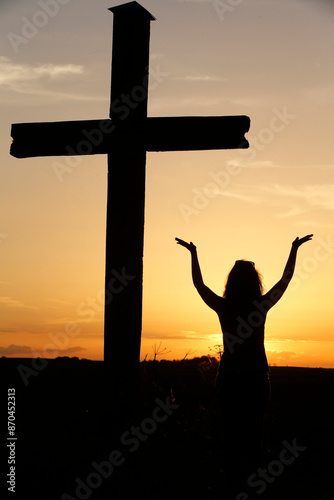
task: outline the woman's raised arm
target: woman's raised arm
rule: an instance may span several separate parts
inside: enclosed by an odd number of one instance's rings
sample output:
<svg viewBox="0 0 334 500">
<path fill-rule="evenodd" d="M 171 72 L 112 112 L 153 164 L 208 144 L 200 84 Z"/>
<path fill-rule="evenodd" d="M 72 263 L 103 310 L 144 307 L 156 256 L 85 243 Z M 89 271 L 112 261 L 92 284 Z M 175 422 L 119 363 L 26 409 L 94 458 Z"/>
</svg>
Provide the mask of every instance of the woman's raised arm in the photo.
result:
<svg viewBox="0 0 334 500">
<path fill-rule="evenodd" d="M 289 256 L 281 278 L 263 297 L 264 300 L 268 309 L 274 305 L 281 297 L 287 288 L 293 276 L 295 268 L 297 253 L 300 246 L 304 243 L 312 239 L 313 233 L 302 238 L 297 237 L 292 243 L 292 244 Z"/>
<path fill-rule="evenodd" d="M 175 238 L 177 243 L 185 248 L 190 251 L 191 257 L 191 266 L 193 283 L 199 294 L 205 303 L 212 309 L 217 310 L 222 299 L 222 298 L 217 295 L 205 285 L 203 280 L 201 271 L 198 259 L 196 246 L 192 242 L 188 243 L 181 239 Z"/>
</svg>

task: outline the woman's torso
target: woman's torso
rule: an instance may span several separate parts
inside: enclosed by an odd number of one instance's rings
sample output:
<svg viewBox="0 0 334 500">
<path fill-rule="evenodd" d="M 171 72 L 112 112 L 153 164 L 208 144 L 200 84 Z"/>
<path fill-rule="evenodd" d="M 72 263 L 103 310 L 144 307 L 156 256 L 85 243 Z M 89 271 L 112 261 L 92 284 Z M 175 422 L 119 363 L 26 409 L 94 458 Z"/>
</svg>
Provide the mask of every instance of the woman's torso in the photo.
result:
<svg viewBox="0 0 334 500">
<path fill-rule="evenodd" d="M 233 304 L 226 299 L 222 299 L 220 307 L 217 311 L 223 334 L 223 338 L 224 350 L 221 361 L 219 371 L 227 373 L 243 374 L 268 373 L 268 366 L 264 344 L 264 338 L 266 315 L 266 311 L 261 303 L 261 297 L 258 300 L 242 304 Z"/>
</svg>

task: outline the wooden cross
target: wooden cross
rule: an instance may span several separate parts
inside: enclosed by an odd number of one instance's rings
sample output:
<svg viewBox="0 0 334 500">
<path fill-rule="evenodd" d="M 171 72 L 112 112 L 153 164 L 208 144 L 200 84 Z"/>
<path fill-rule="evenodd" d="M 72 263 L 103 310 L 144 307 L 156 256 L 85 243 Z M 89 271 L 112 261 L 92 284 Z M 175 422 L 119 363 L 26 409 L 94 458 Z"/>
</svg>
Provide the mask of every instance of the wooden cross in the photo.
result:
<svg viewBox="0 0 334 500">
<path fill-rule="evenodd" d="M 150 23 L 155 18 L 135 1 L 108 9 L 114 14 L 113 31 L 110 119 L 62 122 L 13 124 L 11 133 L 13 140 L 10 153 L 17 158 L 43 156 L 108 154 L 108 192 L 106 238 L 104 364 L 116 375 L 123 377 L 125 370 L 131 379 L 139 365 L 142 317 L 142 292 L 145 179 L 146 152 L 246 148 L 249 144 L 243 135 L 249 130 L 250 120 L 247 116 L 215 117 L 147 117 Z"/>
</svg>

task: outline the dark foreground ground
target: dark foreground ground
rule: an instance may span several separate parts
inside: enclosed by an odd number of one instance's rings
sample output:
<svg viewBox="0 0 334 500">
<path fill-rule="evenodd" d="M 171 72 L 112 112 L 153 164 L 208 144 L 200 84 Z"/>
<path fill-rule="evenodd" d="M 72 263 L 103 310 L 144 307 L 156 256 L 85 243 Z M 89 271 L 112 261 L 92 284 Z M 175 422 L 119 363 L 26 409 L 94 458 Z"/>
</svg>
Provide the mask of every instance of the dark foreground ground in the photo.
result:
<svg viewBox="0 0 334 500">
<path fill-rule="evenodd" d="M 120 413 L 118 397 L 110 383 L 103 383 L 103 363 L 75 359 L 37 360 L 1 358 L 0 363 L 1 389 L 1 498 L 23 498 L 59 500 L 88 499 L 97 500 L 176 499 L 231 499 L 225 489 L 226 479 L 221 469 L 221 454 L 223 443 L 220 415 L 214 397 L 213 386 L 217 361 L 211 357 L 177 362 L 146 362 L 141 365 L 140 397 L 135 410 Z M 264 461 L 263 472 L 254 476 L 252 483 L 232 498 L 239 500 L 269 499 L 274 500 L 334 500 L 333 471 L 333 447 L 334 441 L 333 416 L 334 370 L 272 367 L 271 372 L 272 393 L 265 424 Z M 15 388 L 15 436 L 8 436 L 7 409 L 7 395 L 10 388 Z M 8 491 L 9 469 L 8 459 L 15 459 L 15 493 Z M 294 451 L 280 454 L 287 443 Z M 283 455 L 285 463 L 280 460 Z"/>
</svg>

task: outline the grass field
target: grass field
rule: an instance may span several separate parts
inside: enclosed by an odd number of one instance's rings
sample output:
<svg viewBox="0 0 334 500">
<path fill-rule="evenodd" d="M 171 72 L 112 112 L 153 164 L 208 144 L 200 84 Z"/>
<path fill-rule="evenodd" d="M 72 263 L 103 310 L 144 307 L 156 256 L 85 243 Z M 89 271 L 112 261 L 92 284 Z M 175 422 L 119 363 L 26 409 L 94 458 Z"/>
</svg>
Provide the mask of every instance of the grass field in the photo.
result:
<svg viewBox="0 0 334 500">
<path fill-rule="evenodd" d="M 112 380 L 104 380 L 103 362 L 63 358 L 55 360 L 0 359 L 1 381 L 1 415 L 6 415 L 8 388 L 15 388 L 15 437 L 15 495 L 7 492 L 7 498 L 22 498 L 115 500 L 146 499 L 212 499 L 333 500 L 332 472 L 334 436 L 333 421 L 334 370 L 327 369 L 271 367 L 272 394 L 265 421 L 263 470 L 237 495 L 229 496 L 221 463 L 223 439 L 220 413 L 215 400 L 213 386 L 218 361 L 214 358 L 203 357 L 180 361 L 149 361 L 141 363 L 138 380 L 139 394 L 136 404 L 122 405 Z M 7 490 L 8 457 L 9 451 L 6 419 L 2 417 L 1 472 L 2 489 Z M 280 458 L 287 442 L 290 453 L 285 452 L 283 463 Z M 129 394 L 124 394 L 123 401 L 129 400 Z"/>
</svg>

